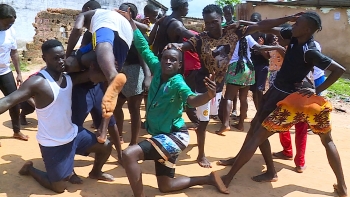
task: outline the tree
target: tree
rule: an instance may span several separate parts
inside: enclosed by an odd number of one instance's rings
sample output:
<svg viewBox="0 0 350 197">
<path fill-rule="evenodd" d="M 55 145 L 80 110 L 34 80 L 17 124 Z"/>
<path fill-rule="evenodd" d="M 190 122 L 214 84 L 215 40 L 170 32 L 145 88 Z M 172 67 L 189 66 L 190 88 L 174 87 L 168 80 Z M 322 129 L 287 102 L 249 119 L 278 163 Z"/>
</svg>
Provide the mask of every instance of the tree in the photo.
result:
<svg viewBox="0 0 350 197">
<path fill-rule="evenodd" d="M 226 5 L 235 5 L 240 3 L 242 1 L 240 0 L 215 0 L 215 3 L 221 7 L 224 7 Z"/>
</svg>

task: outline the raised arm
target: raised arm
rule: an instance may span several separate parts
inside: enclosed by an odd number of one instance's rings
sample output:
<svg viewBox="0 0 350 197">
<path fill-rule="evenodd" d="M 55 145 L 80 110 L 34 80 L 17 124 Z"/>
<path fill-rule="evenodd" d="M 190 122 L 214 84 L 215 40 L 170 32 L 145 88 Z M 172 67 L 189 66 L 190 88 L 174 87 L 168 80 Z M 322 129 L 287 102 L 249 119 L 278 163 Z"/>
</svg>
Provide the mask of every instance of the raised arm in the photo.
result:
<svg viewBox="0 0 350 197">
<path fill-rule="evenodd" d="M 172 24 L 173 26 L 174 24 L 174 30 L 175 28 L 174 32 L 175 34 L 182 38 L 190 39 L 192 37 L 196 35 L 194 34 L 190 31 L 184 27 L 184 25 L 179 21 L 177 21 Z M 168 28 L 171 29 L 173 28 Z"/>
</svg>

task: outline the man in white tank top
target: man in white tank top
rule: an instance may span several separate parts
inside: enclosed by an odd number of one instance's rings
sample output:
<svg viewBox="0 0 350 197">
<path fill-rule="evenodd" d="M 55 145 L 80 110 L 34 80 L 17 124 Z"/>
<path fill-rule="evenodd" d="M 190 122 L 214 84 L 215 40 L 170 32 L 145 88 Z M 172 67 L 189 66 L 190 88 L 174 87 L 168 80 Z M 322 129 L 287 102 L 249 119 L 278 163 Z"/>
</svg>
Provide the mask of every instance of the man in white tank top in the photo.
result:
<svg viewBox="0 0 350 197">
<path fill-rule="evenodd" d="M 71 78 L 69 75 L 63 74 L 65 55 L 64 49 L 61 43 L 56 40 L 48 40 L 42 46 L 43 58 L 46 63 L 47 68 L 41 71 L 35 76 L 30 77 L 27 81 L 22 84 L 18 90 L 0 100 L 0 114 L 3 113 L 13 106 L 32 97 L 34 97 L 38 119 L 38 127 L 37 138 L 45 166 L 47 172 L 43 172 L 33 167 L 33 161 L 27 161 L 19 172 L 22 175 L 30 175 L 43 186 L 58 193 L 62 193 L 66 188 L 66 181 L 70 180 L 74 174 L 73 169 L 74 158 L 75 154 L 85 155 L 86 156 L 93 152 L 95 153 L 95 160 L 93 168 L 89 175 L 90 178 L 109 181 L 114 181 L 112 176 L 101 171 L 102 167 L 110 156 L 112 147 L 108 140 L 103 144 L 98 143 L 95 135 L 87 130 L 72 123 L 71 118 L 71 99 L 66 99 L 71 97 L 73 84 L 89 81 L 87 73 L 80 73 Z"/>
</svg>

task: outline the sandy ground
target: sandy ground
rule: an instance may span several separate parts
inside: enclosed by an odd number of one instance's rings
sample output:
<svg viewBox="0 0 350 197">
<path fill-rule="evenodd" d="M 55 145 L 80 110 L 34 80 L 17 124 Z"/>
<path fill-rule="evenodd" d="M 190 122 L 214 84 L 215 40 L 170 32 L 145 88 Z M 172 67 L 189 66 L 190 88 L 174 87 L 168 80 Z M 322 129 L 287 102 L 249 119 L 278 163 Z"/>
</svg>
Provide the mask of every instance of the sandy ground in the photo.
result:
<svg viewBox="0 0 350 197">
<path fill-rule="evenodd" d="M 30 136 L 30 140 L 26 142 L 13 139 L 10 118 L 8 112 L 0 115 L 0 132 L 0 138 L 2 145 L 0 149 L 0 197 L 49 196 L 68 196 L 73 197 L 77 196 L 94 197 L 110 196 L 121 197 L 133 196 L 124 169 L 116 164 L 117 153 L 113 151 L 108 161 L 102 169 L 115 177 L 115 181 L 111 183 L 92 180 L 87 177 L 92 167 L 93 157 L 76 156 L 75 165 L 75 171 L 85 182 L 81 185 L 68 185 L 68 189 L 62 194 L 56 194 L 40 186 L 33 178 L 19 175 L 18 171 L 26 160 L 30 160 L 34 162 L 35 167 L 45 170 L 37 142 L 35 137 L 37 129 L 37 122 L 35 113 L 28 116 L 28 120 L 33 123 L 22 127 L 22 132 Z M 307 141 L 306 160 L 307 169 L 302 175 L 293 171 L 294 161 L 275 160 L 275 165 L 280 181 L 273 183 L 256 183 L 249 178 L 258 174 L 265 169 L 264 162 L 261 154 L 258 150 L 253 157 L 238 173 L 230 185 L 230 196 L 249 197 L 257 196 L 261 197 L 286 196 L 290 197 L 313 196 L 335 196 L 332 185 L 337 181 L 328 163 L 324 149 L 317 135 L 310 134 Z M 212 170 L 201 168 L 195 161 L 198 151 L 196 144 L 196 136 L 194 131 L 190 131 L 191 140 L 189 146 L 181 155 L 177 164 L 176 176 L 193 176 L 208 175 L 213 169 L 223 175 L 228 172 L 229 168 L 217 166 L 215 162 L 223 158 L 234 156 L 240 148 L 247 133 L 233 130 L 226 133 L 226 136 L 218 136 L 213 132 L 221 126 L 215 121 L 211 121 L 208 127 L 205 150 L 207 156 L 213 166 Z M 198 186 L 178 192 L 169 194 L 163 194 L 158 191 L 153 161 L 146 161 L 141 164 L 143 175 L 144 189 L 147 196 L 199 196 L 226 196 L 217 192 L 213 186 Z M 339 151 L 342 161 L 345 178 L 349 185 L 350 179 L 350 154 L 346 153 L 350 150 L 349 135 L 350 127 L 349 113 L 332 112 L 333 128 L 333 137 Z M 126 142 L 122 147 L 126 148 L 130 139 L 130 121 L 128 111 L 125 105 L 124 138 Z M 281 151 L 281 146 L 277 134 L 270 138 L 272 151 Z M 254 105 L 250 99 L 249 106 L 248 119 L 245 126 L 246 131 L 249 127 L 249 121 L 255 114 Z M 91 123 L 91 117 L 87 117 L 84 127 L 90 128 Z M 143 129 L 139 141 L 149 137 Z M 144 114 L 144 105 L 140 113 Z M 29 75 L 25 73 L 24 78 Z M 188 123 L 188 118 L 184 116 Z M 292 136 L 294 142 L 294 134 Z"/>
</svg>

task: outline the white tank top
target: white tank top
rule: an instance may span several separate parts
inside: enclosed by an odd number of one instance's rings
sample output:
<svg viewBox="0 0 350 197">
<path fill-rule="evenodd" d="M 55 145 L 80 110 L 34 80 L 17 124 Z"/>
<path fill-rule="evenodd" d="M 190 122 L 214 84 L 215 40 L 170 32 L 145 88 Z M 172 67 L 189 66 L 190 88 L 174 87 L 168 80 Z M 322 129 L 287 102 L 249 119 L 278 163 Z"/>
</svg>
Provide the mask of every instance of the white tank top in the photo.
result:
<svg viewBox="0 0 350 197">
<path fill-rule="evenodd" d="M 40 145 L 49 147 L 58 146 L 66 144 L 70 142 L 77 136 L 78 128 L 71 120 L 72 113 L 71 108 L 72 82 L 70 76 L 64 75 L 65 79 L 66 77 L 67 84 L 65 88 L 61 88 L 54 80 L 47 71 L 41 69 L 40 73 L 46 78 L 46 80 L 49 84 L 54 95 L 54 100 L 49 105 L 44 108 L 40 109 L 36 108 L 36 110 L 38 121 L 38 131 L 36 137 Z"/>
<path fill-rule="evenodd" d="M 91 19 L 90 30 L 91 33 L 95 33 L 98 29 L 103 28 L 108 28 L 114 31 L 117 31 L 120 38 L 124 40 L 130 48 L 133 38 L 133 31 L 131 26 L 128 20 L 123 16 L 115 11 L 99 9 L 96 9 L 95 13 Z"/>
</svg>

